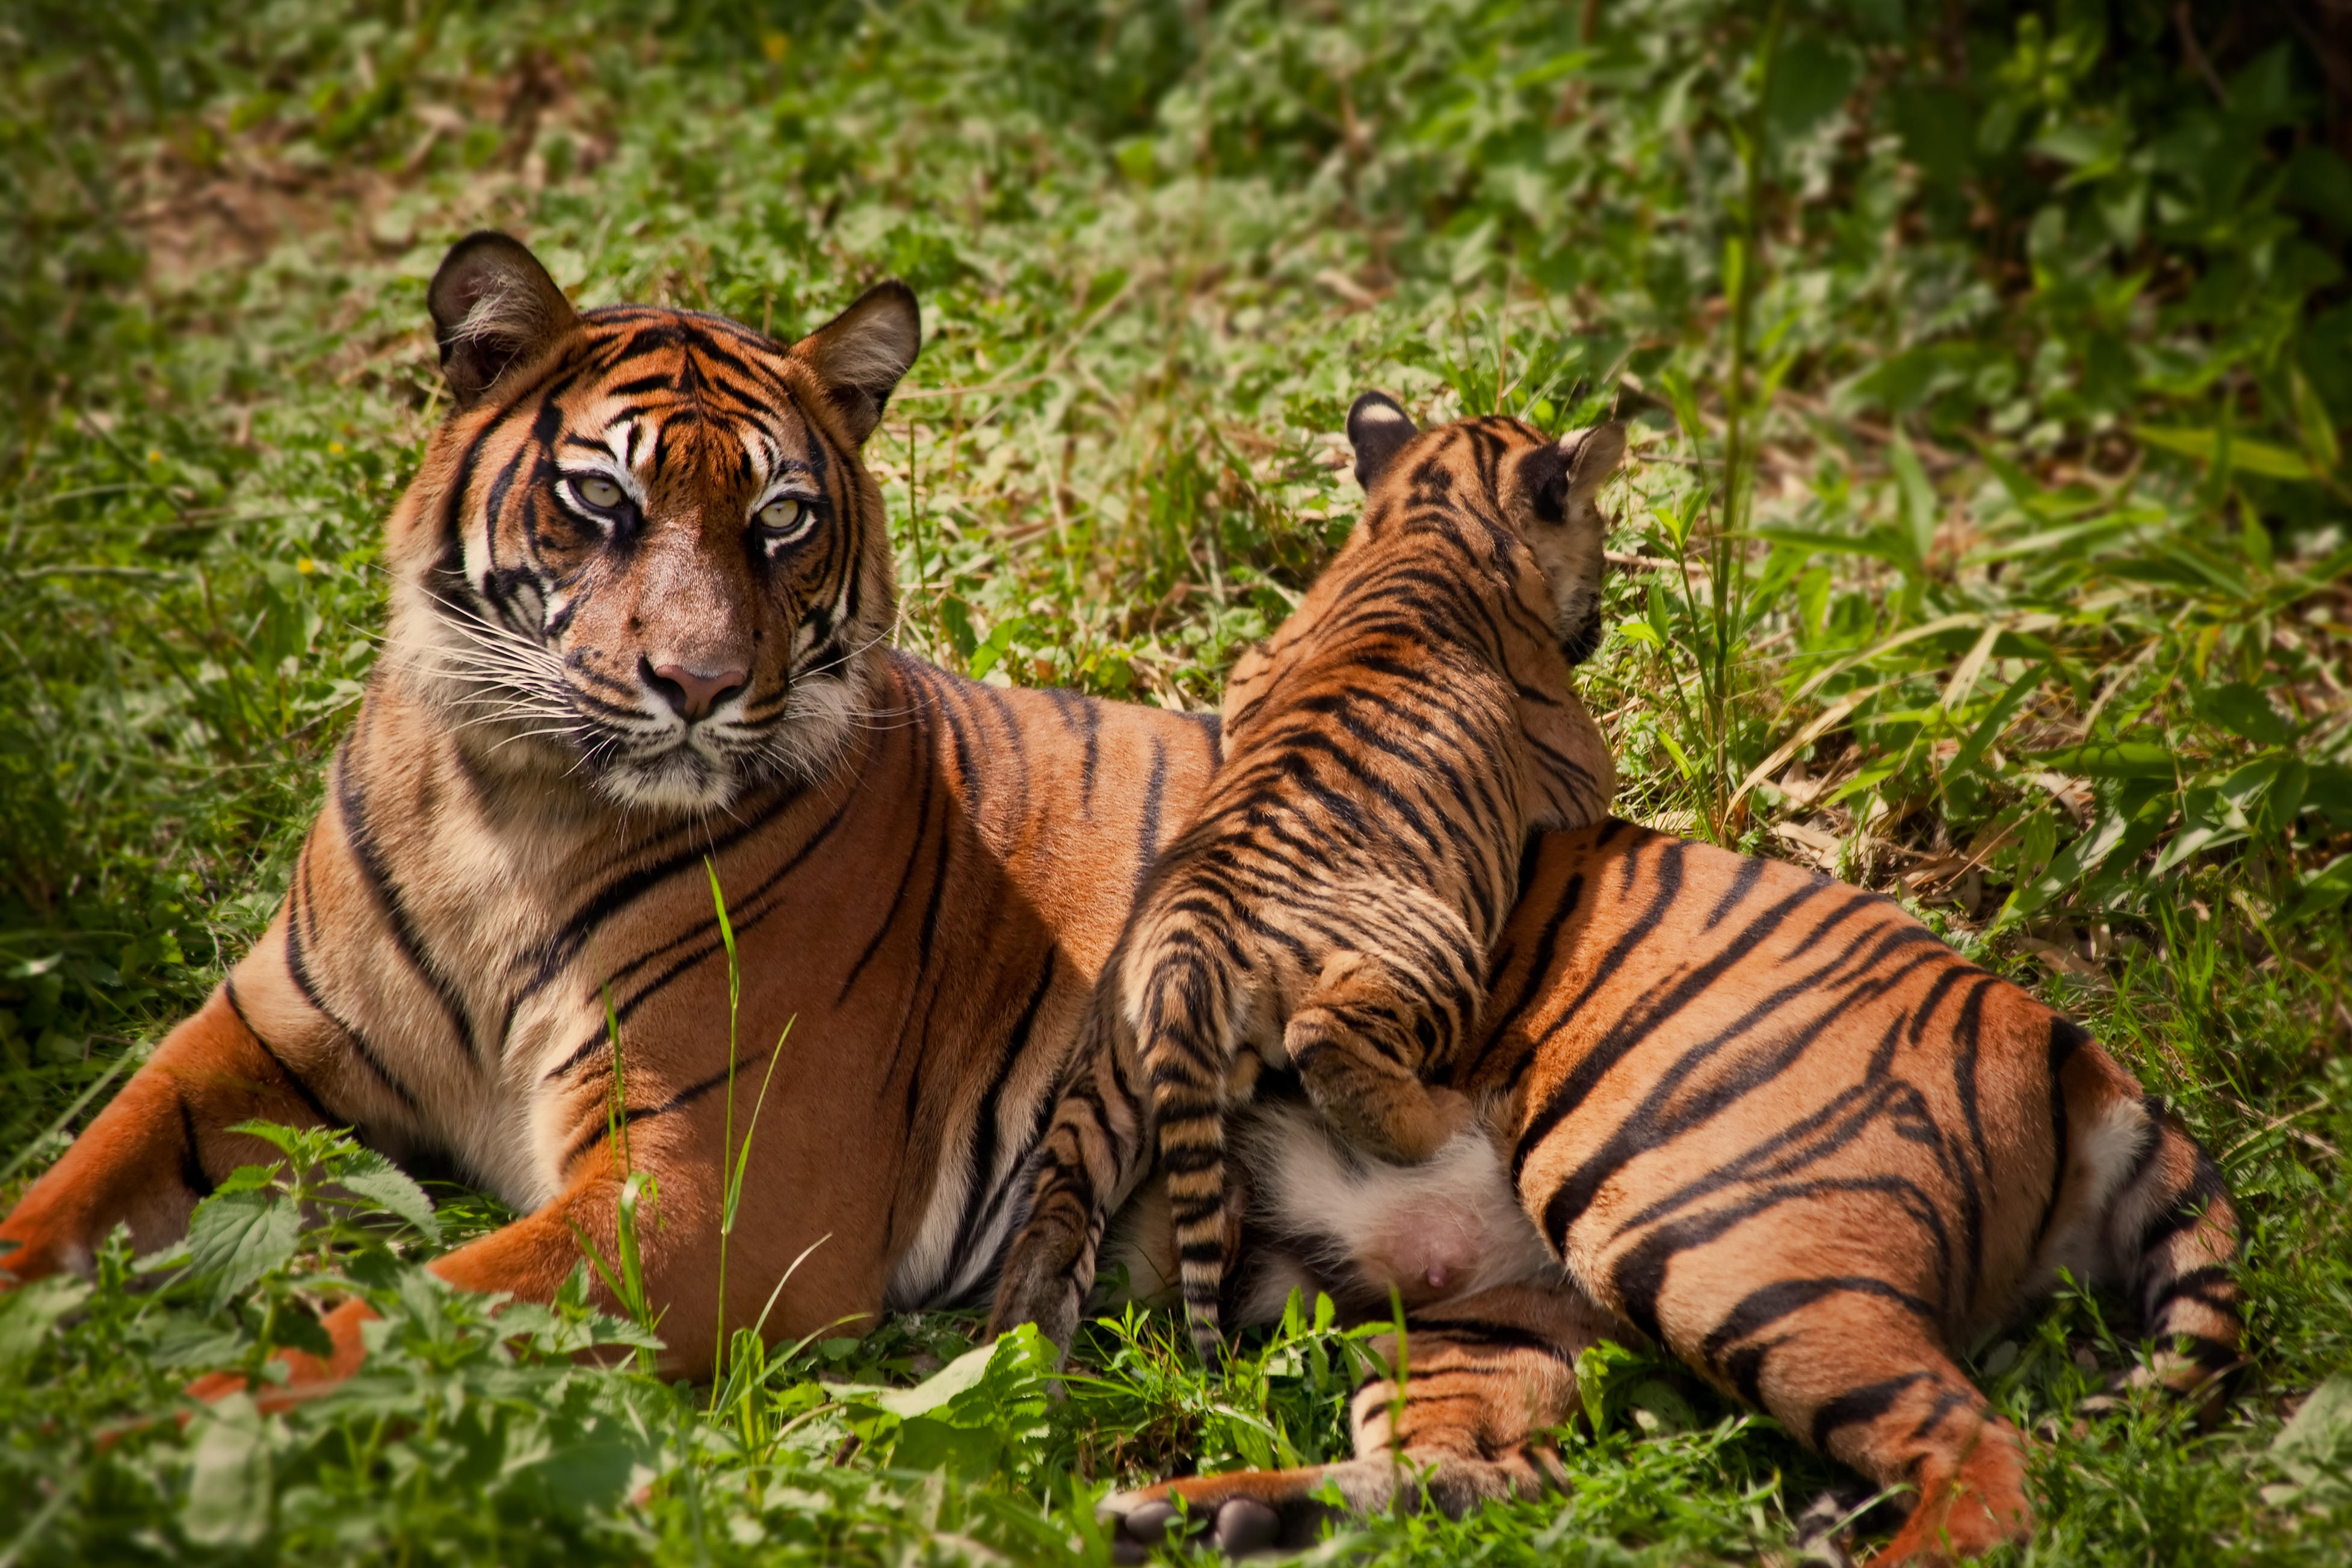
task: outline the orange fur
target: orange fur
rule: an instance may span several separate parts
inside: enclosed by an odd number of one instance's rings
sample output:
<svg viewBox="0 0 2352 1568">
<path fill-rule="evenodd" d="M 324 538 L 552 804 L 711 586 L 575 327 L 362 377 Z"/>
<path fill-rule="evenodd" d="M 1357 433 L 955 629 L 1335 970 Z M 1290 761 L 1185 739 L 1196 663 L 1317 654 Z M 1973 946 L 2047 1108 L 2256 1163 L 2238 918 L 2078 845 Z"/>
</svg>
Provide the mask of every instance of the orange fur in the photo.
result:
<svg viewBox="0 0 2352 1568">
<path fill-rule="evenodd" d="M 2156 1376 L 2184 1394 L 2210 1400 L 2237 1353 L 2236 1215 L 2209 1157 L 2086 1034 L 2008 983 L 1967 963 L 1888 900 L 1796 869 L 1615 824 L 1545 839 L 1495 959 L 1489 1033 L 1457 1078 L 1509 1146 L 1519 1203 L 1568 1270 L 1561 1291 L 1608 1315 L 1615 1334 L 1662 1345 L 1705 1377 L 1880 1485 L 1911 1490 L 1916 1511 L 1879 1560 L 1928 1562 L 1976 1555 L 2031 1531 L 2022 1439 L 1965 1379 L 1954 1353 L 2033 1303 L 2063 1267 L 2080 1281 L 2122 1288 L 2142 1311 Z M 1412 1450 L 1443 1460 L 1534 1385 L 1545 1400 L 1538 1428 L 1570 1419 L 1573 1383 L 1528 1385 L 1510 1370 L 1517 1349 L 1496 1353 L 1491 1397 L 1449 1400 L 1431 1418 L 1464 1424 L 1450 1439 L 1426 1431 Z M 1325 1472 L 1176 1482 L 1203 1513 L 1238 1496 L 1290 1519 Z M 1334 1265 L 1305 1257 L 1361 1299 L 1368 1256 Z M 1350 1500 L 1372 1509 L 1399 1494 L 1348 1470 Z M 1415 1334 L 1444 1315 L 1441 1308 L 1410 1315 Z"/>
</svg>

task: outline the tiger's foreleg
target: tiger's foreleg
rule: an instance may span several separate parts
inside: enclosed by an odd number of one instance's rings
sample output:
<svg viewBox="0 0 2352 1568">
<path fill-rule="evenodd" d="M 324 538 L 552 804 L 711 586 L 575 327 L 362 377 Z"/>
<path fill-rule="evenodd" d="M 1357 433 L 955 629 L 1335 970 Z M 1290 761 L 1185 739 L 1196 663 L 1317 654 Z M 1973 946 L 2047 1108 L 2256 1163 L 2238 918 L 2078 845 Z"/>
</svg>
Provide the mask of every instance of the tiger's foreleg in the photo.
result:
<svg viewBox="0 0 2352 1568">
<path fill-rule="evenodd" d="M 184 1233 L 193 1207 L 237 1165 L 276 1158 L 269 1144 L 226 1130 L 243 1121 L 264 1119 L 293 1126 L 320 1126 L 327 1119 L 314 1097 L 245 1024 L 226 984 L 176 1027 L 56 1163 L 35 1183 L 0 1226 L 0 1288 L 64 1270 L 88 1272 L 95 1247 L 116 1225 L 128 1223 L 134 1246 L 143 1251 L 165 1245 Z"/>
<path fill-rule="evenodd" d="M 541 1302 L 551 1300 L 583 1258 L 583 1237 L 617 1274 L 620 1180 L 609 1154 L 601 1148 L 582 1160 L 568 1188 L 555 1199 L 512 1223 L 431 1261 L 428 1269 L 457 1289 Z M 716 1225 L 710 1204 L 681 1171 L 650 1163 L 659 1197 L 636 1215 L 644 1294 L 660 1313 L 658 1331 L 669 1345 L 695 1350 L 709 1342 L 716 1300 L 703 1260 Z M 333 1348 L 325 1359 L 290 1348 L 277 1353 L 285 1377 L 261 1392 L 257 1402 L 266 1410 L 280 1409 L 323 1392 L 358 1371 L 364 1359 L 363 1326 L 379 1316 L 363 1299 L 352 1298 L 327 1311 L 320 1321 Z M 195 1381 L 189 1393 L 211 1400 L 245 1388 L 245 1379 L 235 1373 L 215 1373 Z M 600 1308 L 614 1313 L 627 1310 L 601 1281 L 593 1292 Z"/>
<path fill-rule="evenodd" d="M 1134 1047 L 1108 1007 L 1090 1007 L 1045 1136 L 1033 1158 L 1034 1172 L 1029 1216 L 1007 1254 L 986 1332 L 991 1339 L 1024 1322 L 1034 1322 L 1056 1346 L 1067 1350 L 1093 1281 L 1105 1224 L 1139 1176 L 1146 1134 L 1146 1105 L 1133 1085 Z"/>
<path fill-rule="evenodd" d="M 1321 1497 L 1335 1487 L 1348 1513 L 1362 1516 L 1429 1506 L 1456 1517 L 1483 1502 L 1533 1497 L 1560 1485 L 1562 1476 L 1549 1434 L 1569 1422 L 1577 1407 L 1576 1357 L 1608 1332 L 1623 1333 L 1572 1284 L 1552 1288 L 1509 1285 L 1410 1314 L 1402 1355 L 1391 1337 L 1371 1342 L 1379 1364 L 1350 1401 L 1355 1458 L 1339 1464 L 1181 1479 L 1111 1498 L 1103 1508 L 1120 1561 L 1140 1561 L 1144 1550 L 1165 1538 L 1179 1513 L 1209 1522 L 1212 1541 L 1228 1552 L 1309 1545 L 1335 1511 Z"/>
</svg>

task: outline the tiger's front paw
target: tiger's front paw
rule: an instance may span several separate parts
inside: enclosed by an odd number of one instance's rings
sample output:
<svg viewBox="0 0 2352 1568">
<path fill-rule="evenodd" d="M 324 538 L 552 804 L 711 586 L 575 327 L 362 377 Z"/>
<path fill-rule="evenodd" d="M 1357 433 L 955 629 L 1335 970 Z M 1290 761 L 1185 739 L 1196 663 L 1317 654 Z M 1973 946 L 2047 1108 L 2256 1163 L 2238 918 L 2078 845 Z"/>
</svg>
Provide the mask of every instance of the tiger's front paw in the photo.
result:
<svg viewBox="0 0 2352 1568">
<path fill-rule="evenodd" d="M 320 1321 L 333 1349 L 326 1360 L 301 1350 L 281 1349 L 273 1358 L 286 1369 L 285 1380 L 254 1391 L 256 1406 L 265 1414 L 278 1413 L 329 1392 L 358 1373 L 366 1356 L 361 1328 L 377 1315 L 363 1300 L 352 1300 L 331 1310 Z M 238 1373 L 221 1372 L 202 1375 L 189 1384 L 186 1393 L 207 1405 L 248 1389 L 247 1380 Z"/>
</svg>

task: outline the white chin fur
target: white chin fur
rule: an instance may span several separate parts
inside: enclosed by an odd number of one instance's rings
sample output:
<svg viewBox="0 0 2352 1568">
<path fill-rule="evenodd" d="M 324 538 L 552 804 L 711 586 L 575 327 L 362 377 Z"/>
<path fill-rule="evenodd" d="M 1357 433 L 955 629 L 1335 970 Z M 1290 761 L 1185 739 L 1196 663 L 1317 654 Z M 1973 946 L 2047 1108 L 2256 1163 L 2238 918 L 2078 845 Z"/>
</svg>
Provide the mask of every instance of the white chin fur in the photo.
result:
<svg viewBox="0 0 2352 1568">
<path fill-rule="evenodd" d="M 804 784 L 823 779 L 838 764 L 865 711 L 863 672 L 853 667 L 846 672 L 795 681 L 780 721 L 752 746 L 736 750 L 714 745 L 719 734 L 688 729 L 672 749 L 651 758 L 634 758 L 606 765 L 598 774 L 597 788 L 615 804 L 628 808 L 686 812 L 724 810 L 754 781 L 779 776 Z"/>
<path fill-rule="evenodd" d="M 742 781 L 735 772 L 717 766 L 683 743 L 678 748 L 650 760 L 635 760 L 608 766 L 598 773 L 595 787 L 612 802 L 625 808 L 683 812 L 724 809 L 740 791 Z"/>
</svg>

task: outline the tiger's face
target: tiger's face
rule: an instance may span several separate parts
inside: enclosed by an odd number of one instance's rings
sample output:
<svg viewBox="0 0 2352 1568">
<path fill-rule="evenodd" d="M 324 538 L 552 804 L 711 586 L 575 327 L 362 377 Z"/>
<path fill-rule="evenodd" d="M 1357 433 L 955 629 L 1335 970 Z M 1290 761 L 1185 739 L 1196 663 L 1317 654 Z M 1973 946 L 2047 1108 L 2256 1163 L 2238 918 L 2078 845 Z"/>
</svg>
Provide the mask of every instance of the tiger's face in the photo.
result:
<svg viewBox="0 0 2352 1568">
<path fill-rule="evenodd" d="M 1423 433 L 1396 401 L 1377 391 L 1360 395 L 1349 411 L 1347 431 L 1355 454 L 1355 472 L 1369 500 L 1381 485 L 1444 486 L 1456 500 L 1508 530 L 1526 544 L 1543 577 L 1560 647 L 1572 666 L 1597 652 L 1602 635 L 1602 589 L 1608 522 L 1596 503 L 1600 488 L 1620 465 L 1625 447 L 1623 425 L 1612 421 L 1552 440 L 1518 420 L 1498 416 L 1469 419 Z"/>
<path fill-rule="evenodd" d="M 920 344 L 916 302 L 902 284 L 884 284 L 791 348 L 717 316 L 627 305 L 577 313 L 528 249 L 500 235 L 462 240 L 445 261 L 427 295 L 457 409 L 441 428 L 393 528 L 394 649 L 484 763 L 578 781 L 614 805 L 673 813 L 724 810 L 748 788 L 775 777 L 814 780 L 835 763 L 864 717 L 868 660 L 895 621 L 893 578 L 883 507 L 857 452 Z"/>
</svg>

